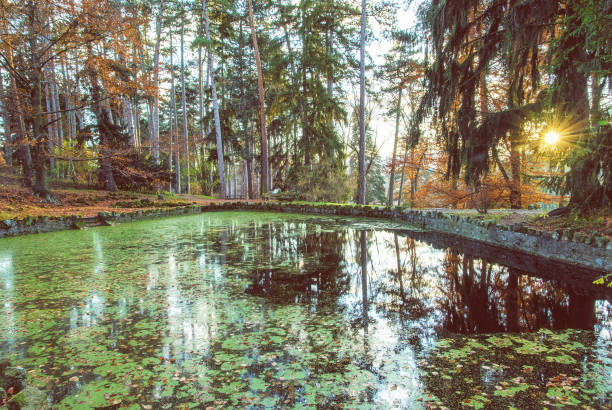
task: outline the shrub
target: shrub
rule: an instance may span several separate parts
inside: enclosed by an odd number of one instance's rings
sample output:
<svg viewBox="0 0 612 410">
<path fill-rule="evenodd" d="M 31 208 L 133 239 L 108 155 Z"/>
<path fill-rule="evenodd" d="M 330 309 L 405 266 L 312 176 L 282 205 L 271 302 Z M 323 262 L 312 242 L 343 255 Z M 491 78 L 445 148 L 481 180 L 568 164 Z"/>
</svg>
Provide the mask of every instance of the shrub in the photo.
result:
<svg viewBox="0 0 612 410">
<path fill-rule="evenodd" d="M 349 179 L 343 167 L 326 160 L 323 160 L 317 164 L 309 167 L 303 165 L 298 167 L 294 168 L 286 185 L 285 190 L 294 194 L 293 197 L 296 199 L 313 202 L 346 202 L 350 197 L 352 188 Z"/>
</svg>

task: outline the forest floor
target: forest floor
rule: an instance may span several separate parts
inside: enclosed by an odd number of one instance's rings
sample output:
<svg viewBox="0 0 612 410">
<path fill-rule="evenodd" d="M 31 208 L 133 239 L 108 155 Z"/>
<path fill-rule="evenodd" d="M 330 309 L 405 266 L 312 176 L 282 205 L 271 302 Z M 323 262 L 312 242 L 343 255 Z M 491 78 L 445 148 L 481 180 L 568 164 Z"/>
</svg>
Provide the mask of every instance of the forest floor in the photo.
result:
<svg viewBox="0 0 612 410">
<path fill-rule="evenodd" d="M 144 210 L 184 205 L 195 203 L 204 204 L 221 201 L 195 195 L 165 195 L 165 199 L 159 199 L 157 195 L 123 191 L 115 192 L 108 192 L 99 190 L 56 187 L 51 184 L 52 195 L 59 203 L 51 203 L 42 200 L 29 189 L 22 187 L 18 177 L 4 174 L 0 174 L 0 220 L 33 216 L 60 216 L 79 215 L 83 217 L 90 217 L 95 216 L 100 212 L 127 212 L 136 209 Z"/>
<path fill-rule="evenodd" d="M 28 189 L 21 187 L 18 177 L 8 174 L 0 174 L 0 220 L 33 216 L 58 216 L 79 215 L 83 217 L 94 217 L 100 212 L 128 212 L 137 209 L 144 210 L 192 204 L 208 204 L 212 202 L 230 202 L 197 195 L 166 195 L 164 199 L 159 199 L 158 195 L 123 191 L 115 192 L 55 186 L 51 183 L 53 196 L 59 203 L 50 203 L 42 200 Z M 547 217 L 544 210 L 522 210 L 494 209 L 485 214 L 480 214 L 474 210 L 455 210 L 447 208 L 436 208 L 437 211 L 475 217 L 505 225 L 522 225 L 539 230 L 550 232 L 566 229 L 570 229 L 590 235 L 597 232 L 612 238 L 612 213 L 600 213 L 586 217 L 578 217 L 574 215 L 558 217 Z"/>
</svg>

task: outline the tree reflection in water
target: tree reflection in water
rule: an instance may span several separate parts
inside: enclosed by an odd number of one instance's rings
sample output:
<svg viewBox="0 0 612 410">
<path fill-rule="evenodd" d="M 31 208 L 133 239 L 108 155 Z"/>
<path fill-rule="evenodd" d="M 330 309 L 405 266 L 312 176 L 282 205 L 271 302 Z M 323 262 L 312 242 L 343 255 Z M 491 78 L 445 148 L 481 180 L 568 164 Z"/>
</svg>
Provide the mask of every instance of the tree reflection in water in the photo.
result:
<svg viewBox="0 0 612 410">
<path fill-rule="evenodd" d="M 345 229 L 332 231 L 312 230 L 295 224 L 277 225 L 269 224 L 249 229 L 250 240 L 259 244 L 249 265 L 253 267 L 252 282 L 247 291 L 251 294 L 263 296 L 281 303 L 311 303 L 314 307 L 325 305 L 328 309 L 361 311 L 361 326 L 367 330 L 369 319 L 367 311 L 374 309 L 383 316 L 394 317 L 415 330 L 419 321 L 426 327 L 434 322 L 436 332 L 447 332 L 467 334 L 506 332 L 532 332 L 542 328 L 557 330 L 572 328 L 592 330 L 596 324 L 595 305 L 597 298 L 587 281 L 577 288 L 574 283 L 565 283 L 562 278 L 551 280 L 540 277 L 542 272 L 527 272 L 461 253 L 453 247 L 435 251 L 426 244 L 402 233 Z M 353 291 L 351 282 L 359 276 L 361 307 L 344 303 Z M 295 229 L 302 234 L 296 236 L 288 233 Z M 422 334 L 432 330 L 421 328 Z M 351 249 L 356 242 L 358 250 Z M 371 288 L 368 295 L 368 282 Z M 262 240 L 256 241 L 258 235 Z"/>
<path fill-rule="evenodd" d="M 547 329 L 558 331 L 571 328 L 591 330 L 609 326 L 608 301 L 611 295 L 596 290 L 589 281 L 564 280 L 563 272 L 552 264 L 549 269 L 527 272 L 512 266 L 512 259 L 508 266 L 468 254 L 454 247 L 438 249 L 403 232 L 344 228 L 327 232 L 305 227 L 297 238 L 289 235 L 281 228 L 262 227 L 265 249 L 260 252 L 263 258 L 254 265 L 267 267 L 256 270 L 249 291 L 279 303 L 310 303 L 316 309 L 328 308 L 345 315 L 356 335 L 355 353 L 360 357 L 359 367 L 381 379 L 387 378 L 390 364 L 380 349 L 380 343 L 403 357 L 424 357 L 420 363 L 421 378 L 403 370 L 403 377 L 410 379 L 412 384 L 432 393 L 439 403 L 453 406 L 463 402 L 490 405 L 505 405 L 512 402 L 502 401 L 525 388 L 528 380 L 533 385 L 543 381 L 553 386 L 559 377 L 557 367 L 549 365 L 551 360 L 575 360 L 566 356 L 554 356 L 556 346 L 535 358 L 514 352 L 543 337 L 538 332 L 530 339 L 490 339 L 490 334 L 516 334 Z M 501 376 L 486 370 L 496 365 L 518 384 L 506 392 L 503 385 L 494 385 Z M 364 399 L 368 402 L 393 393 L 369 389 Z M 577 368 L 564 368 L 566 377 L 585 378 L 587 374 Z M 587 337 L 572 342 L 572 346 L 594 343 L 593 336 L 571 335 L 559 337 Z M 340 325 L 336 337 L 345 342 L 352 339 Z M 504 392 L 492 402 L 486 395 L 486 390 Z M 524 374 L 525 358 L 535 364 L 529 375 Z M 583 362 L 593 362 L 593 353 L 583 352 Z M 445 379 L 455 380 L 455 374 L 462 377 L 448 386 Z M 528 266 L 534 262 L 522 260 L 520 266 Z M 599 316 L 595 315 L 597 302 L 601 308 Z M 491 343 L 501 344 L 491 351 Z"/>
<path fill-rule="evenodd" d="M 609 295 L 594 289 L 589 281 L 564 280 L 562 273 L 551 279 L 558 272 L 554 264 L 549 270 L 529 272 L 464 253 L 452 247 L 437 249 L 402 232 L 367 231 L 347 228 L 329 232 L 304 229 L 298 238 L 287 239 L 282 229 L 264 229 L 264 259 L 254 265 L 269 266 L 256 271 L 249 291 L 280 303 L 309 303 L 318 309 L 326 306 L 345 315 L 354 331 L 361 334 L 361 346 L 353 346 L 360 357 L 359 367 L 384 380 L 392 364 L 386 361 L 380 350 L 386 334 L 395 336 L 386 338 L 387 348 L 403 356 L 424 358 L 419 364 L 422 377 L 408 376 L 412 384 L 432 393 L 438 404 L 455 406 L 461 403 L 502 406 L 512 403 L 533 404 L 520 395 L 517 403 L 511 400 L 515 394 L 544 381 L 549 388 L 544 397 L 554 397 L 556 384 L 568 377 L 572 380 L 586 379 L 585 391 L 598 385 L 589 383 L 590 374 L 578 368 L 558 368 L 549 364 L 558 360 L 575 361 L 571 356 L 556 356 L 558 347 L 544 347 L 543 340 L 573 340 L 568 346 L 594 345 L 593 335 L 571 334 L 558 336 L 536 333 L 530 338 L 501 339 L 489 334 L 516 334 L 547 329 L 558 331 L 571 328 L 589 330 L 609 326 Z M 364 399 L 368 402 L 393 393 L 369 389 Z M 534 358 L 528 354 L 531 343 L 537 340 L 543 353 Z M 583 352 L 583 362 L 592 363 L 594 352 Z M 580 396 L 559 398 L 561 403 L 578 402 Z M 516 385 L 496 385 L 503 375 Z M 344 329 L 336 336 L 345 341 L 350 340 Z M 496 366 L 503 372 L 498 374 L 487 370 Z M 596 302 L 602 308 L 596 318 Z M 499 343 L 499 347 L 491 347 L 491 343 Z M 473 335 L 464 339 L 458 335 Z M 439 338 L 451 337 L 438 343 Z"/>
<path fill-rule="evenodd" d="M 587 295 L 585 291 L 573 289 L 559 281 L 548 281 L 536 278 L 512 268 L 505 267 L 464 255 L 462 256 L 449 249 L 444 255 L 443 272 L 440 283 L 440 289 L 442 296 L 439 300 L 439 305 L 444 315 L 444 328 L 452 332 L 462 333 L 531 332 L 543 328 L 558 330 L 573 328 L 592 330 L 595 323 L 595 297 Z"/>
</svg>

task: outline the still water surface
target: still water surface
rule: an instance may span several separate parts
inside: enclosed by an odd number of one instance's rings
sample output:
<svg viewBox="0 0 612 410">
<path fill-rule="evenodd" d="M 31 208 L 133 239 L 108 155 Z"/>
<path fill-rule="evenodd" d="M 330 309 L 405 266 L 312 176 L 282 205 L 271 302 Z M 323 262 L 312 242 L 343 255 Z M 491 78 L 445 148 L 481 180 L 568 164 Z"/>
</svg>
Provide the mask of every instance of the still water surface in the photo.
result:
<svg viewBox="0 0 612 410">
<path fill-rule="evenodd" d="M 219 212 L 79 231 L 55 233 L 0 240 L 0 356 L 8 357 L 28 370 L 29 383 L 49 391 L 49 401 L 55 408 L 128 407 L 141 408 L 249 407 L 253 408 L 348 407 L 382 408 L 461 407 L 538 407 L 557 404 L 586 405 L 601 409 L 612 405 L 611 293 L 591 285 L 595 272 L 581 272 L 520 255 L 499 256 L 494 250 L 410 230 L 404 226 L 368 220 L 266 213 Z"/>
</svg>

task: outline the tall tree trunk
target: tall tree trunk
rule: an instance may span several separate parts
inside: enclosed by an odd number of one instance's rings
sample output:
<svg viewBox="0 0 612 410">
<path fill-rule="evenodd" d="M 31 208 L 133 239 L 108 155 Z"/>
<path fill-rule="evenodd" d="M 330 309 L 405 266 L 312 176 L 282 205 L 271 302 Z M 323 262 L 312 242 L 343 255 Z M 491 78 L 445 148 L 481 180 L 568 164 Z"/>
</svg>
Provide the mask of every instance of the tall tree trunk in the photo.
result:
<svg viewBox="0 0 612 410">
<path fill-rule="evenodd" d="M 168 148 L 168 169 L 171 175 L 172 175 L 174 168 L 174 163 L 173 138 L 173 111 L 171 106 L 169 110 L 170 112 L 170 125 L 169 129 Z M 173 191 L 173 182 L 171 176 L 168 184 L 168 190 L 171 194 Z"/>
<path fill-rule="evenodd" d="M 365 47 L 366 25 L 366 0 L 362 0 L 360 43 L 360 95 L 359 118 L 359 170 L 358 193 L 358 204 L 366 204 L 366 164 L 365 159 L 366 137 L 365 114 Z"/>
<path fill-rule="evenodd" d="M 63 133 L 61 120 L 59 99 L 57 93 L 57 89 L 55 67 L 54 61 L 50 60 L 46 69 L 43 70 L 43 80 L 45 83 L 45 92 L 44 96 L 47 110 L 48 126 L 48 134 L 47 147 L 49 155 L 49 172 L 51 176 L 54 172 L 59 177 L 59 169 L 56 169 L 56 163 L 54 155 L 54 148 L 63 144 Z M 53 19 L 45 19 L 49 30 L 52 30 Z M 49 40 L 43 37 L 42 44 L 45 48 L 49 48 Z M 52 51 L 50 50 L 41 58 L 47 58 Z"/>
<path fill-rule="evenodd" d="M 49 161 L 49 171 L 51 175 L 54 172 L 55 168 L 55 160 L 53 156 L 54 143 L 56 140 L 55 129 L 54 116 L 52 102 L 52 94 L 50 88 L 50 84 L 49 77 L 48 73 L 45 73 L 47 78 L 45 87 L 45 105 L 47 112 L 46 121 L 47 119 L 47 132 L 48 138 L 47 140 L 48 150 L 50 154 Z"/>
<path fill-rule="evenodd" d="M 238 167 L 235 165 L 234 164 L 233 171 L 234 190 L 234 195 L 235 199 L 239 199 L 237 191 L 238 187 L 238 177 L 237 179 Z"/>
<path fill-rule="evenodd" d="M 294 56 L 293 58 L 293 54 L 291 42 L 286 24 L 284 20 L 282 26 L 289 57 L 290 57 L 291 67 L 292 80 L 295 91 L 299 89 L 299 79 Z M 297 148 L 298 132 L 298 122 L 296 121 L 293 128 L 294 156 L 294 167 L 298 162 L 298 152 Z M 299 118 L 303 121 L 305 121 L 303 102 L 298 99 L 298 106 Z M 289 140 L 287 143 L 288 148 L 286 149 L 289 151 Z M 289 153 L 287 154 L 289 158 Z M 287 172 L 288 175 L 288 169 Z"/>
<path fill-rule="evenodd" d="M 76 73 L 74 91 L 74 97 L 78 107 L 82 101 L 81 96 L 81 76 L 79 66 L 78 56 L 75 52 L 74 60 L 75 72 Z M 84 115 L 83 110 L 80 106 L 74 110 L 75 116 L 75 120 L 76 136 L 80 135 L 81 131 L 84 127 Z"/>
<path fill-rule="evenodd" d="M 208 66 L 211 77 L 211 84 L 215 127 L 218 161 L 218 171 L 220 179 L 221 198 L 226 199 L 225 182 L 225 174 L 223 154 L 223 150 L 220 119 L 219 112 L 219 107 L 216 90 L 216 84 L 212 51 L 213 50 L 209 49 L 208 58 Z M 204 13 L 205 27 L 206 37 L 209 45 L 211 41 L 210 37 L 209 20 L 207 10 L 207 0 L 202 0 L 202 5 Z"/>
<path fill-rule="evenodd" d="M 403 194 L 404 185 L 405 181 L 406 167 L 406 162 L 408 158 L 408 155 L 409 145 L 407 141 L 405 143 L 403 158 L 402 168 L 400 180 L 400 184 L 397 203 L 397 206 L 400 207 L 402 206 Z"/>
<path fill-rule="evenodd" d="M 175 178 L 176 192 L 180 194 L 182 191 L 181 170 L 180 155 L 180 144 L 178 140 L 178 113 L 176 101 L 176 93 L 173 55 L 174 57 L 173 39 L 172 32 L 170 35 L 170 66 L 171 88 L 171 105 L 170 128 L 170 147 L 174 146 L 173 140 L 176 142 L 176 146 L 170 150 L 175 152 Z"/>
<path fill-rule="evenodd" d="M 186 181 L 186 191 L 189 195 L 191 193 L 190 180 L 189 150 L 188 131 L 186 103 L 185 78 L 184 55 L 184 15 L 181 21 L 181 35 L 180 39 L 181 55 L 181 96 L 182 122 L 183 122 L 182 126 L 185 155 L 184 153 Z"/>
<path fill-rule="evenodd" d="M 247 186 L 248 182 L 247 179 L 246 160 L 242 160 L 241 174 L 242 178 L 241 179 L 241 190 L 240 188 L 241 195 L 241 199 L 245 199 L 248 200 L 248 190 Z"/>
<path fill-rule="evenodd" d="M 159 10 L 156 19 L 156 38 L 154 56 L 154 79 L 153 83 L 154 91 L 154 100 L 152 108 L 152 117 L 153 123 L 151 129 L 151 152 L 155 165 L 159 164 L 160 153 L 159 150 L 159 102 L 160 98 L 159 93 L 159 82 L 160 60 L 161 32 L 162 34 L 162 22 L 164 2 L 162 1 L 159 6 Z"/>
<path fill-rule="evenodd" d="M 8 48 L 6 58 L 7 67 L 9 75 L 9 85 L 10 89 L 9 94 L 12 101 L 11 107 L 13 107 L 11 115 L 14 119 L 16 127 L 16 143 L 18 154 L 22 167 L 22 183 L 24 187 L 32 187 L 32 161 L 30 147 L 30 143 L 27 138 L 24 116 L 25 108 L 22 103 L 22 99 L 18 88 L 15 76 L 15 69 L 12 49 L 12 45 L 9 38 L 7 42 Z M 0 8 L 2 15 L 1 20 L 4 26 L 3 29 L 8 33 L 7 25 L 9 20 L 5 14 L 7 10 Z"/>
<path fill-rule="evenodd" d="M 226 199 L 232 199 L 231 182 L 231 169 L 232 165 L 231 158 L 231 153 L 228 153 L 228 158 L 230 158 L 230 160 L 225 168 L 226 172 L 225 178 L 226 184 Z"/>
<path fill-rule="evenodd" d="M 202 64 L 203 64 L 202 55 L 202 48 L 201 44 L 198 48 L 198 110 L 198 132 L 199 138 L 198 145 L 200 148 L 200 154 L 199 166 L 203 171 L 205 162 L 204 151 L 205 138 L 204 125 L 204 99 L 203 95 L 204 91 L 204 76 Z M 198 34 L 201 38 L 203 29 L 203 23 L 201 15 L 199 21 Z M 202 190 L 202 194 L 204 194 L 205 190 Z"/>
<path fill-rule="evenodd" d="M 74 97 L 71 89 L 69 89 L 68 82 L 68 77 L 66 63 L 63 59 L 62 61 L 63 92 L 65 96 L 66 106 L 68 121 L 68 137 L 71 144 L 76 138 L 76 120 L 75 116 L 73 99 Z"/>
<path fill-rule="evenodd" d="M 33 188 L 34 192 L 45 198 L 49 199 L 50 193 L 47 183 L 45 165 L 48 160 L 47 149 L 48 136 L 44 134 L 43 127 L 42 93 L 43 85 L 43 75 L 39 52 L 39 46 L 38 37 L 41 33 L 40 26 L 40 18 L 38 15 L 38 6 L 31 1 L 29 3 L 29 25 L 30 31 L 29 35 L 31 66 L 31 94 L 32 130 L 34 142 L 33 147 L 34 151 L 33 160 L 35 182 Z"/>
<path fill-rule="evenodd" d="M 388 205 L 390 208 L 393 204 L 394 195 L 395 181 L 396 160 L 398 144 L 401 112 L 402 94 L 403 89 L 400 85 L 396 110 L 396 122 L 395 127 L 394 146 L 392 159 L 391 166 L 391 170 L 389 182 L 388 195 Z"/>
<path fill-rule="evenodd" d="M 111 161 L 110 157 L 111 153 L 110 144 L 113 137 L 112 126 L 112 121 L 108 115 L 108 111 L 101 105 L 101 91 L 98 79 L 98 74 L 96 69 L 92 64 L 94 63 L 89 63 L 87 69 L 91 85 L 91 97 L 92 95 L 94 113 L 96 116 L 98 129 L 100 136 L 100 144 L 99 160 L 103 185 L 106 191 L 116 191 L 117 189 L 113 175 Z M 89 55 L 92 55 L 91 47 L 88 48 Z"/>
<path fill-rule="evenodd" d="M 208 177 L 209 193 L 211 197 L 214 196 L 214 176 L 213 174 L 214 170 L 214 166 L 212 163 L 209 168 Z M 209 122 L 206 122 L 204 135 L 206 136 L 206 145 L 207 153 L 210 153 L 212 151 L 211 146 L 212 145 L 208 139 L 208 135 L 210 134 L 210 126 Z M 206 62 L 206 81 L 205 88 L 212 90 L 211 85 L 211 80 L 212 76 L 210 71 L 210 67 Z M 210 49 L 206 49 L 207 56 L 205 57 L 208 62 L 208 54 L 212 53 Z M 210 110 L 208 103 L 206 106 L 206 111 Z"/>
<path fill-rule="evenodd" d="M 42 107 L 42 72 L 38 63 L 38 56 L 34 57 L 37 53 L 33 52 L 33 60 L 37 61 L 33 65 L 31 102 L 32 112 L 32 128 L 34 143 L 33 161 L 35 182 L 33 188 L 34 192 L 38 194 L 42 197 L 49 197 L 49 189 L 47 183 L 45 165 L 48 156 L 46 151 L 48 140 L 48 136 L 43 134 Z"/>
<path fill-rule="evenodd" d="M 582 147 L 587 144 L 590 133 L 588 129 L 589 108 L 588 91 L 588 78 L 586 73 L 578 67 L 578 62 L 588 61 L 586 49 L 586 35 L 581 26 L 579 15 L 578 4 L 570 1 L 566 9 L 568 35 L 561 40 L 560 46 L 562 50 L 570 50 L 561 63 L 556 75 L 559 86 L 558 97 L 564 119 L 569 122 L 573 123 L 575 128 L 582 130 L 573 134 L 578 136 L 571 142 L 578 147 Z M 570 206 L 584 210 L 592 209 L 601 205 L 601 198 L 595 194 L 599 191 L 600 183 L 598 179 L 599 175 L 592 170 L 597 166 L 593 161 L 585 158 L 583 164 L 575 164 L 567 174 L 567 186 L 571 194 Z"/>
<path fill-rule="evenodd" d="M 54 113 L 54 118 L 57 135 L 56 145 L 61 148 L 63 144 L 64 137 L 63 122 L 61 110 L 61 106 L 59 96 L 56 71 L 55 64 L 52 60 L 50 63 L 50 84 L 52 95 L 52 105 Z"/>
<path fill-rule="evenodd" d="M 18 152 L 22 167 L 23 186 L 28 187 L 32 187 L 33 167 L 31 153 L 31 145 L 27 138 L 26 129 L 23 113 L 25 108 L 24 107 L 21 96 L 17 87 L 15 78 L 11 74 L 10 81 L 10 93 L 15 105 L 14 112 L 16 127 L 17 141 L 16 141 Z M 9 52 L 9 64 L 12 68 L 12 52 Z"/>
<path fill-rule="evenodd" d="M 0 70 L 0 99 L 2 106 L 2 110 L 4 130 L 5 139 L 4 150 L 4 154 L 3 154 L 5 161 L 8 166 L 12 166 L 13 149 L 13 145 L 11 127 L 11 117 L 9 111 L 9 102 L 10 100 L 8 94 L 9 93 L 5 94 L 4 83 L 2 75 Z"/>
<path fill-rule="evenodd" d="M 153 133 L 153 111 L 152 107 L 153 103 L 153 98 L 147 96 L 146 101 L 148 122 L 149 138 L 151 140 Z M 137 50 L 138 58 L 141 63 L 141 70 L 145 75 L 146 80 L 150 82 L 150 73 L 146 66 L 147 60 L 144 53 L 143 47 L 144 46 L 140 45 Z M 139 111 L 137 101 L 135 101 L 136 112 L 137 116 L 136 121 L 138 132 L 138 147 L 141 147 L 142 143 L 142 130 L 140 130 L 140 125 L 138 119 L 138 113 Z M 143 37 L 147 38 L 146 37 L 146 25 L 144 25 L 145 29 L 145 33 Z"/>
<path fill-rule="evenodd" d="M 247 199 L 254 199 L 252 175 L 252 165 L 251 136 L 249 120 L 249 112 L 247 100 L 247 88 L 244 80 L 244 76 L 240 76 L 241 100 L 241 118 L 243 133 L 244 133 L 243 137 L 245 142 L 242 155 L 245 159 L 246 167 L 247 191 Z M 244 47 L 241 46 L 246 43 L 243 34 L 243 20 L 241 17 L 239 25 L 239 42 L 240 46 L 239 59 L 239 67 L 242 72 L 246 72 L 244 53 Z"/>
<path fill-rule="evenodd" d="M 268 143 L 266 131 L 265 112 L 264 87 L 262 67 L 258 45 L 254 21 L 252 0 L 248 0 L 249 22 L 250 22 L 253 46 L 257 69 L 258 79 L 258 91 L 259 97 L 260 119 L 261 147 L 261 178 L 262 182 L 261 189 L 261 194 L 263 195 L 267 193 L 269 189 L 268 185 L 269 179 Z"/>
<path fill-rule="evenodd" d="M 253 182 L 253 178 L 252 161 L 250 149 L 250 144 L 247 142 L 248 157 L 246 161 L 247 175 L 247 183 L 248 195 L 248 199 L 254 199 Z"/>
<path fill-rule="evenodd" d="M 522 209 L 521 167 L 521 157 L 519 147 L 520 131 L 511 131 L 509 138 L 510 140 L 510 162 L 511 174 L 509 179 L 500 159 L 495 150 L 494 153 L 496 161 L 504 178 L 507 182 L 510 192 L 509 197 L 510 207 L 513 209 Z M 482 117 L 489 112 L 488 105 L 488 92 L 486 84 L 486 73 L 483 73 L 480 83 L 480 100 Z M 513 87 L 510 87 L 509 104 L 513 108 L 515 104 L 515 99 Z M 519 100 L 519 105 L 523 102 Z"/>
<path fill-rule="evenodd" d="M 171 101 L 169 109 L 170 117 L 169 126 L 168 149 L 168 169 L 171 175 L 172 175 L 174 168 L 174 153 L 173 146 L 174 124 L 174 109 L 173 107 L 174 101 L 172 96 L 174 95 L 173 87 L 171 87 Z M 168 184 L 168 192 L 173 193 L 173 182 L 171 176 Z M 174 73 L 171 69 L 171 75 Z"/>
<path fill-rule="evenodd" d="M 141 138 L 140 117 L 139 100 L 137 95 L 133 95 L 132 102 L 133 111 L 132 109 L 134 129 L 135 139 L 135 144 L 134 146 L 137 152 L 141 144 Z"/>
<path fill-rule="evenodd" d="M 303 10 L 301 13 L 302 17 L 301 31 L 302 43 L 301 70 L 301 82 L 302 92 L 300 96 L 300 100 L 302 128 L 302 146 L 304 150 L 304 165 L 309 167 L 311 162 L 311 157 L 310 152 L 311 150 L 308 126 L 307 121 L 307 115 L 306 108 L 308 100 L 307 94 L 308 90 L 307 83 L 307 68 L 306 64 L 307 58 L 307 52 L 309 45 L 307 34 L 305 19 Z"/>
<path fill-rule="evenodd" d="M 330 99 L 333 97 L 333 89 L 334 85 L 333 72 L 331 61 L 333 57 L 333 32 L 330 26 L 326 31 L 326 55 L 328 60 L 327 63 L 328 67 L 327 68 L 327 92 Z"/>
<path fill-rule="evenodd" d="M 302 130 L 303 138 L 303 142 L 302 142 L 304 150 L 304 164 L 309 167 L 311 163 L 311 152 L 310 137 L 307 122 L 305 105 L 306 105 L 308 97 L 307 96 L 307 80 L 306 71 L 303 71 L 302 74 L 302 112 L 303 132 Z"/>
<path fill-rule="evenodd" d="M 288 181 L 289 173 L 290 151 L 290 138 L 291 134 L 287 133 L 284 142 L 284 154 L 285 152 L 284 158 L 284 171 L 283 178 L 282 182 L 285 187 Z M 292 131 L 296 130 L 294 129 L 296 128 L 292 127 Z"/>
<path fill-rule="evenodd" d="M 414 204 L 418 185 L 418 181 L 420 170 L 420 165 L 416 168 L 414 172 L 414 176 L 411 178 L 410 195 L 410 200 L 411 204 Z"/>
<path fill-rule="evenodd" d="M 129 137 L 129 144 L 131 149 L 135 149 L 135 136 L 131 103 L 131 99 L 128 97 L 127 92 L 119 96 L 119 100 L 117 108 L 117 117 L 119 125 L 122 129 L 126 129 Z M 126 59 L 124 53 L 116 53 L 116 59 L 123 65 L 127 65 Z"/>
<path fill-rule="evenodd" d="M 132 111 L 131 102 L 129 98 L 125 96 L 121 96 L 122 104 L 122 109 L 123 123 L 127 128 L 130 141 L 130 147 L 135 150 L 136 142 L 135 128 L 134 126 L 133 119 L 134 117 Z"/>
</svg>

